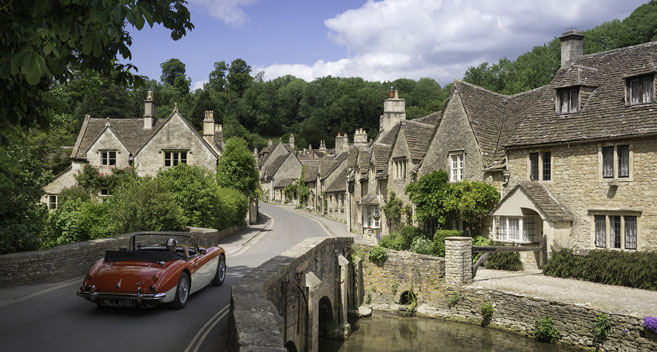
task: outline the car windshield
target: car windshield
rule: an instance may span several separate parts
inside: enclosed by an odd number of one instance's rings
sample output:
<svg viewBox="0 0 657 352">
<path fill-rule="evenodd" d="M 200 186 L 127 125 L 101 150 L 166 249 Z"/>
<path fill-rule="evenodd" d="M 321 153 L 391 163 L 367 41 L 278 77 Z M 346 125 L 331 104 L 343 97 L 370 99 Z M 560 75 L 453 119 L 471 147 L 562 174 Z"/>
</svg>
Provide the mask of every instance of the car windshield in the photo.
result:
<svg viewBox="0 0 657 352">
<path fill-rule="evenodd" d="M 154 233 L 147 233 L 143 234 L 134 234 L 131 240 L 130 249 L 140 251 L 170 251 L 182 255 L 185 259 L 198 253 L 198 248 L 193 238 L 189 235 L 164 233 L 160 234 Z"/>
</svg>

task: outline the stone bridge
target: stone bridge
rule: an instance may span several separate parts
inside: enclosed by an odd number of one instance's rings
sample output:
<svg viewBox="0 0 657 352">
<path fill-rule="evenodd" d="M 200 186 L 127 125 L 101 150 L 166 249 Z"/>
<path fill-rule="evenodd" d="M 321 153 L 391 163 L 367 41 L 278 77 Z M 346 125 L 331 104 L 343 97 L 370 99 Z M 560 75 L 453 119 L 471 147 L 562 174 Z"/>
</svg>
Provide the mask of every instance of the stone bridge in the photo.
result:
<svg viewBox="0 0 657 352">
<path fill-rule="evenodd" d="M 230 351 L 317 351 L 319 336 L 342 339 L 350 334 L 351 328 L 347 319 L 348 309 L 357 308 L 362 302 L 363 295 L 362 274 L 362 266 L 360 258 L 351 255 L 353 238 L 330 238 L 318 237 L 305 240 L 282 254 L 270 260 L 242 277 L 232 288 L 228 343 Z"/>
</svg>

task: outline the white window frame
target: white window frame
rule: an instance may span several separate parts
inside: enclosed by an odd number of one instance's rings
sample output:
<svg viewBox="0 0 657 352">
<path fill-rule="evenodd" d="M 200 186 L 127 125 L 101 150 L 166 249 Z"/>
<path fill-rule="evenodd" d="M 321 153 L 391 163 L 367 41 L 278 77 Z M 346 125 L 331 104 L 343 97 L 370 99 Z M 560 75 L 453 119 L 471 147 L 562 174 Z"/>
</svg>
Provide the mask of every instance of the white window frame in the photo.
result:
<svg viewBox="0 0 657 352">
<path fill-rule="evenodd" d="M 450 182 L 458 182 L 463 180 L 464 176 L 464 157 L 465 153 L 460 152 L 458 153 L 450 153 L 448 158 L 449 166 L 449 178 Z"/>
<path fill-rule="evenodd" d="M 528 215 L 524 216 L 494 216 L 493 221 L 494 237 L 496 241 L 512 243 L 521 243 L 525 244 L 530 243 L 536 243 L 540 242 L 540 234 L 539 229 L 542 225 L 542 219 L 537 215 Z M 511 224 L 517 221 L 517 230 L 515 238 L 511 238 Z M 533 233 L 528 233 L 529 227 L 524 224 L 533 224 Z"/>
<path fill-rule="evenodd" d="M 625 250 L 634 251 L 639 249 L 640 215 L 635 213 L 615 212 L 596 212 L 591 214 L 592 226 L 592 247 L 597 248 L 615 250 Z M 612 222 L 617 217 L 620 219 L 619 238 L 618 248 L 612 234 L 613 230 Z M 604 217 L 604 229 L 600 233 L 604 232 L 604 242 L 599 241 L 598 224 L 598 219 Z M 634 222 L 633 228 L 634 232 L 633 241 L 628 241 L 629 235 L 628 231 L 632 230 L 631 226 L 627 226 L 627 221 Z M 630 247 L 627 246 L 630 242 Z"/>
<path fill-rule="evenodd" d="M 117 150 L 100 150 L 100 165 L 103 166 L 116 166 L 117 162 L 117 157 L 118 153 Z"/>
<path fill-rule="evenodd" d="M 178 163 L 182 163 L 187 164 L 188 162 L 188 158 L 189 150 L 163 150 L 163 158 L 164 156 L 163 165 L 166 169 L 167 168 L 176 166 Z M 169 165 L 166 164 L 169 163 Z"/>
<path fill-rule="evenodd" d="M 633 146 L 629 143 L 607 143 L 598 145 L 598 157 L 599 165 L 598 170 L 599 180 L 604 182 L 615 181 L 633 181 Z M 612 175 L 611 177 L 604 176 L 605 166 L 604 149 L 613 147 Z M 618 151 L 620 147 L 627 147 L 628 153 L 627 159 L 628 175 L 626 176 L 620 176 L 620 157 Z"/>
</svg>

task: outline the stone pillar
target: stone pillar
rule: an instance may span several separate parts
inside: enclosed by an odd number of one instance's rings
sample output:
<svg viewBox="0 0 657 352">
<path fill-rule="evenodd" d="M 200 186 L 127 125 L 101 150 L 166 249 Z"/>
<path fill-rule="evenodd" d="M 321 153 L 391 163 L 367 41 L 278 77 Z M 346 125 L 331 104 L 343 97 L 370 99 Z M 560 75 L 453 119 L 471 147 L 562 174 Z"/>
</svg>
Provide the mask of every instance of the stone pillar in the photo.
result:
<svg viewBox="0 0 657 352">
<path fill-rule="evenodd" d="M 318 291 L 321 281 L 313 272 L 308 272 L 305 276 L 307 292 L 308 315 L 309 315 L 308 324 L 310 325 L 305 328 L 310 330 L 307 334 L 309 341 L 305 341 L 305 351 L 318 351 L 319 325 L 319 301 L 321 297 L 318 297 Z M 299 349 L 302 346 L 298 346 Z"/>
<path fill-rule="evenodd" d="M 445 240 L 445 279 L 447 284 L 460 286 L 472 282 L 472 239 L 469 237 L 447 237 Z"/>
<path fill-rule="evenodd" d="M 364 287 L 363 276 L 362 259 L 357 256 L 353 258 L 355 269 L 354 267 L 355 277 L 355 293 L 354 301 L 356 310 L 363 302 L 363 297 Z"/>
<path fill-rule="evenodd" d="M 340 310 L 340 321 L 342 325 L 342 330 L 345 338 L 349 336 L 351 332 L 351 328 L 347 318 L 348 316 L 348 296 L 349 278 L 348 274 L 349 266 L 349 261 L 342 255 L 338 255 L 338 263 L 340 267 Z"/>
</svg>

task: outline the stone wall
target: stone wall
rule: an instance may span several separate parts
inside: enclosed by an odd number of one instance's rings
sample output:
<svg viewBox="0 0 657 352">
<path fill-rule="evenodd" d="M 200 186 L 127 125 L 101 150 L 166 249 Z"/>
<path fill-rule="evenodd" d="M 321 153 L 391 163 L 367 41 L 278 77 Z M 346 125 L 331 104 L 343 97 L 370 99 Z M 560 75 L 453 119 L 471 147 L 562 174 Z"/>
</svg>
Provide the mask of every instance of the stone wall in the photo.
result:
<svg viewBox="0 0 657 352">
<path fill-rule="evenodd" d="M 315 326 L 319 301 L 323 297 L 328 297 L 332 305 L 334 317 L 340 317 L 340 269 L 339 256 L 350 257 L 353 238 L 332 238 L 316 237 L 305 240 L 278 256 L 273 258 L 245 275 L 232 287 L 228 332 L 228 350 L 233 351 L 287 351 L 284 346 L 293 344 L 298 351 L 310 350 L 314 340 L 316 341 L 318 331 L 312 331 L 307 326 Z"/>
<path fill-rule="evenodd" d="M 105 255 L 105 251 L 128 247 L 130 234 L 125 234 L 119 236 L 63 245 L 46 250 L 24 252 L 0 255 L 0 287 L 31 284 L 57 282 L 85 275 L 91 266 L 99 259 Z M 233 227 L 220 231 L 212 229 L 191 228 L 189 234 L 195 238 L 200 247 L 216 246 L 221 239 L 237 231 L 240 227 Z"/>
<path fill-rule="evenodd" d="M 444 279 L 444 258 L 422 255 L 406 251 L 398 251 L 387 249 L 388 257 L 384 263 L 376 264 L 367 259 L 372 246 L 358 245 L 355 251 L 357 256 L 363 259 L 364 302 L 370 304 L 374 307 L 381 307 L 388 308 L 399 303 L 401 295 L 413 287 L 413 291 L 418 294 L 418 301 L 422 302 L 432 296 L 434 290 Z"/>
<path fill-rule="evenodd" d="M 552 181 L 540 181 L 554 195 L 556 199 L 575 216 L 570 236 L 562 236 L 567 240 L 564 247 L 594 248 L 594 215 L 638 215 L 638 225 L 637 245 L 639 250 L 657 249 L 657 179 L 654 168 L 657 163 L 657 138 L 647 138 L 615 141 L 615 145 L 630 145 L 630 178 L 605 179 L 601 177 L 601 158 L 599 154 L 600 148 L 603 144 L 589 143 L 555 146 L 539 151 L 552 151 Z M 529 152 L 540 150 L 524 149 L 522 150 L 509 150 L 507 154 L 508 165 L 511 175 L 507 191 L 521 181 L 529 179 L 528 166 Z"/>
</svg>

